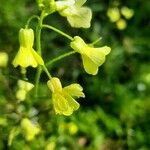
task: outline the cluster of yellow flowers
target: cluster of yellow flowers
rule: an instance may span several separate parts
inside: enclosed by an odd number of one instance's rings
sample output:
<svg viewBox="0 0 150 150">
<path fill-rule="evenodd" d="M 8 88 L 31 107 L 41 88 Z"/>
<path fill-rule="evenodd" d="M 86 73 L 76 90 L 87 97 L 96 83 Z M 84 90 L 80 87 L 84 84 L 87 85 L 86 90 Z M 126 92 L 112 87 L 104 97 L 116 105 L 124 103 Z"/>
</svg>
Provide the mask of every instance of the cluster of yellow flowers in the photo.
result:
<svg viewBox="0 0 150 150">
<path fill-rule="evenodd" d="M 47 69 L 41 56 L 33 49 L 34 39 L 34 31 L 26 25 L 26 28 L 19 31 L 19 40 L 20 46 L 19 50 L 12 63 L 15 67 L 19 66 L 24 69 L 29 66 L 34 67 L 43 66 L 44 70 L 48 74 L 49 80 L 47 84 L 52 93 L 52 98 L 54 109 L 57 114 L 62 114 L 67 116 L 72 114 L 76 110 L 79 108 L 79 103 L 74 98 L 86 97 L 83 92 L 83 88 L 78 84 L 72 84 L 63 88 L 61 82 L 57 77 L 53 77 L 49 74 Z M 91 26 L 92 12 L 90 8 L 82 6 L 87 0 L 66 0 L 62 1 L 46 0 L 37 0 L 38 4 L 42 11 L 47 15 L 47 13 L 52 13 L 56 11 L 62 16 L 66 17 L 68 21 L 72 27 L 81 28 L 79 27 L 88 28 Z M 94 48 L 93 44 L 88 44 L 79 36 L 68 38 L 72 41 L 70 42 L 70 46 L 73 50 L 73 52 L 77 52 L 81 55 L 83 63 L 83 67 L 88 74 L 95 75 L 98 73 L 98 69 L 105 61 L 105 57 L 109 54 L 111 50 L 109 46 L 105 46 L 98 48 Z M 18 80 L 19 89 L 16 94 L 17 99 L 22 100 L 26 99 L 26 94 L 35 86 L 33 84 L 23 81 Z M 51 8 L 51 12 L 47 10 Z"/>
<path fill-rule="evenodd" d="M 134 10 L 131 9 L 125 6 L 123 7 L 119 10 L 119 9 L 118 7 L 110 8 L 109 8 L 107 12 L 107 16 L 108 16 L 111 22 L 115 22 L 117 27 L 119 30 L 123 30 L 127 27 L 127 23 L 125 19 L 126 19 L 127 19 L 127 20 L 132 18 L 134 14 Z M 121 19 L 121 15 L 125 18 L 124 20 L 122 17 Z"/>
<path fill-rule="evenodd" d="M 55 112 L 59 114 L 70 115 L 71 115 L 73 111 L 78 109 L 79 108 L 79 104 L 75 101 L 73 97 L 84 97 L 84 93 L 82 91 L 82 87 L 78 84 L 72 84 L 68 86 L 63 88 L 59 79 L 55 77 L 52 77 L 47 83 L 49 88 L 52 92 L 52 98 Z M 84 41 L 81 37 L 77 36 L 75 36 L 70 44 L 70 45 L 76 52 L 80 53 L 83 61 L 83 65 L 85 70 L 88 74 L 96 75 L 98 71 L 98 67 L 103 64 L 105 60 L 105 56 L 110 53 L 110 47 L 105 46 L 100 48 L 96 48 L 92 47 L 84 42 Z M 29 66 L 36 67 L 39 65 L 44 65 L 44 62 L 41 56 L 37 54 L 37 52 L 32 48 L 34 39 L 33 29 L 21 29 L 19 33 L 20 48 L 16 56 L 13 61 L 13 63 L 14 67 L 19 66 L 18 65 L 24 68 L 28 67 Z M 24 100 L 26 96 L 26 93 L 32 89 L 35 86 L 30 83 L 23 81 L 18 81 L 19 89 L 16 94 L 16 97 L 20 100 Z"/>
</svg>

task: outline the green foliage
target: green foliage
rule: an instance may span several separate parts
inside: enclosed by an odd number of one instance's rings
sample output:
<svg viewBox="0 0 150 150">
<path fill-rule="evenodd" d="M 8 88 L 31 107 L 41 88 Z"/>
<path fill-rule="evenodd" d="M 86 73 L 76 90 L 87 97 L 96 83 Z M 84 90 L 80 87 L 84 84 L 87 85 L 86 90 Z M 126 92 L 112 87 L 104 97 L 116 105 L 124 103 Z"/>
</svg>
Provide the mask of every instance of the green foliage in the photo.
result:
<svg viewBox="0 0 150 150">
<path fill-rule="evenodd" d="M 7 68 L 0 68 L 0 150 L 10 149 L 11 150 L 36 150 L 40 149 L 53 150 L 54 148 L 60 150 L 114 150 L 137 150 L 148 150 L 150 147 L 150 132 L 149 128 L 150 122 L 150 92 L 150 67 L 149 34 L 150 36 L 149 24 L 150 2 L 141 0 L 125 1 L 119 1 L 119 4 L 113 1 L 97 0 L 87 1 L 87 5 L 89 5 L 93 12 L 92 28 L 86 30 L 80 29 L 72 29 L 65 19 L 55 14 L 45 20 L 46 21 L 67 33 L 74 35 L 80 35 L 90 43 L 99 37 L 103 37 L 97 45 L 101 46 L 109 43 L 112 50 L 105 64 L 99 70 L 98 75 L 92 77 L 86 74 L 81 68 L 82 62 L 76 56 L 71 56 L 66 60 L 57 62 L 54 66 L 49 68 L 54 75 L 64 79 L 62 85 L 67 85 L 72 81 L 80 83 L 83 87 L 86 97 L 84 100 L 80 100 L 81 108 L 71 116 L 67 117 L 57 115 L 53 112 L 50 92 L 45 83 L 47 80 L 46 74 L 42 74 L 38 99 L 33 98 L 33 90 L 27 96 L 27 100 L 18 102 L 15 95 L 17 90 L 17 80 L 21 79 L 21 75 L 16 70 L 12 68 L 11 62 L 18 49 L 18 32 L 20 28 L 25 26 L 28 17 L 37 11 L 37 7 L 35 1 L 23 0 L 15 1 L 11 0 L 7 1 L 1 0 L 0 11 L 0 51 L 6 51 L 9 55 L 9 63 Z M 59 37 L 56 33 L 45 30 L 42 33 L 43 50 L 44 48 L 43 56 L 46 61 L 70 49 L 67 44 L 68 40 Z M 117 29 L 116 25 L 110 21 L 107 15 L 107 10 L 114 6 L 119 8 L 126 6 L 134 10 L 134 15 L 130 20 L 126 20 L 127 24 L 126 29 L 121 31 Z M 21 118 L 29 117 L 35 123 L 39 122 L 40 132 L 33 141 L 27 141 L 20 125 Z M 28 68 L 28 76 L 30 83 L 34 82 L 33 77 L 35 73 L 35 69 Z M 34 21 L 31 25 L 35 28 Z"/>
</svg>

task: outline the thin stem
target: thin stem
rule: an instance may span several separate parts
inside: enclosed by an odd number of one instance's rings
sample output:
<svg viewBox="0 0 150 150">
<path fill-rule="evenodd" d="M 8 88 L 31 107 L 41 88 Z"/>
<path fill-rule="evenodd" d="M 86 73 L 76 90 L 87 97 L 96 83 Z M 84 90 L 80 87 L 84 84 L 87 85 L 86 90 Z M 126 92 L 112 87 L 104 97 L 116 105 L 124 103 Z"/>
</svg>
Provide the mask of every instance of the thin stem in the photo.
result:
<svg viewBox="0 0 150 150">
<path fill-rule="evenodd" d="M 37 20 L 41 19 L 38 17 L 40 16 L 35 15 L 31 16 L 28 20 L 26 25 L 25 26 L 27 29 L 29 27 L 30 23 L 33 19 L 39 19 Z"/>
<path fill-rule="evenodd" d="M 72 41 L 74 39 L 69 35 L 56 28 L 50 25 L 43 24 L 42 27 L 43 28 L 47 28 L 52 30 L 64 36 Z"/>
<path fill-rule="evenodd" d="M 51 60 L 46 63 L 46 66 L 50 66 L 51 65 L 57 61 L 69 56 L 76 53 L 75 51 L 71 51 L 71 52 L 66 53 L 59 56 Z"/>
<path fill-rule="evenodd" d="M 41 55 L 41 34 L 42 24 L 44 17 L 44 13 L 42 12 L 40 17 L 39 20 L 38 24 L 36 28 L 36 48 L 39 55 Z M 38 95 L 37 95 L 39 87 L 39 83 L 40 77 L 42 70 L 41 66 L 39 66 L 37 70 L 36 76 L 35 79 L 35 94 L 36 98 Z"/>
<path fill-rule="evenodd" d="M 38 93 L 39 85 L 40 76 L 42 72 L 42 69 L 40 65 L 37 70 L 37 71 L 35 79 L 35 97 L 38 97 Z"/>
<path fill-rule="evenodd" d="M 41 67 L 43 67 L 43 69 L 49 78 L 50 80 L 52 77 L 45 65 Z"/>
<path fill-rule="evenodd" d="M 90 45 L 94 45 L 99 42 L 102 38 L 103 37 L 99 37 L 99 38 L 95 40 L 95 41 L 90 44 Z"/>
</svg>

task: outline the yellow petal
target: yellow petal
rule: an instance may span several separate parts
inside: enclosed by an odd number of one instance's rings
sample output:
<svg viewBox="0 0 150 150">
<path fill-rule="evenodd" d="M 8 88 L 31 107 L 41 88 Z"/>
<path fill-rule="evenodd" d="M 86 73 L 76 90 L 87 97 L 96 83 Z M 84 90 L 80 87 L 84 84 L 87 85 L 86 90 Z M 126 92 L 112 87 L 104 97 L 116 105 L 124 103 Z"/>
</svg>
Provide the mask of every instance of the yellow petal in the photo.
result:
<svg viewBox="0 0 150 150">
<path fill-rule="evenodd" d="M 33 49 L 31 49 L 32 54 L 39 65 L 44 65 L 44 62 L 41 56 L 37 54 L 37 52 Z"/>
<path fill-rule="evenodd" d="M 29 66 L 36 67 L 38 66 L 38 64 L 36 60 L 33 55 L 31 50 L 27 48 L 21 47 L 20 48 L 14 60 L 13 59 L 13 63 L 14 67 L 16 67 L 20 65 L 21 66 L 25 68 Z"/>
<path fill-rule="evenodd" d="M 94 48 L 88 47 L 86 51 L 85 50 L 85 55 L 89 57 L 91 60 L 92 61 L 96 64 L 98 65 L 98 67 L 104 63 L 105 59 L 105 55 L 109 54 L 111 49 L 109 47 L 105 46 L 104 47 L 98 48 Z"/>
<path fill-rule="evenodd" d="M 76 1 L 75 4 L 76 7 L 80 7 L 88 0 L 74 0 Z"/>
<path fill-rule="evenodd" d="M 73 110 L 72 109 L 69 105 L 67 100 L 60 94 L 58 93 L 54 93 L 52 96 L 53 103 L 55 112 L 57 113 L 55 114 L 62 114 L 67 116 L 72 114 Z"/>
<path fill-rule="evenodd" d="M 70 94 L 64 93 L 64 97 L 65 97 L 68 103 L 68 105 L 72 110 L 72 112 L 78 109 L 80 105 L 79 104 L 77 101 L 74 101 L 76 100 L 69 95 Z M 70 116 L 72 114 L 71 112 Z"/>
<path fill-rule="evenodd" d="M 55 77 L 52 78 L 52 79 L 47 82 L 47 84 L 49 88 L 53 93 L 56 92 L 61 92 L 62 91 L 62 87 L 61 83 L 59 79 Z"/>
<path fill-rule="evenodd" d="M 85 28 L 89 28 L 91 25 L 92 13 L 91 9 L 86 7 L 82 7 L 82 8 L 77 9 L 75 14 L 74 14 L 67 16 L 67 19 L 71 26 L 77 28 L 82 28 L 80 27 Z"/>
<path fill-rule="evenodd" d="M 79 84 L 72 84 L 63 88 L 63 92 L 65 92 L 69 94 L 71 96 L 80 98 L 78 97 L 85 97 L 84 93 L 83 92 L 82 93 L 83 89 Z"/>
<path fill-rule="evenodd" d="M 93 62 L 90 58 L 85 55 L 80 55 L 82 56 L 83 64 L 85 71 L 89 74 L 96 75 L 98 71 L 98 65 Z"/>
</svg>

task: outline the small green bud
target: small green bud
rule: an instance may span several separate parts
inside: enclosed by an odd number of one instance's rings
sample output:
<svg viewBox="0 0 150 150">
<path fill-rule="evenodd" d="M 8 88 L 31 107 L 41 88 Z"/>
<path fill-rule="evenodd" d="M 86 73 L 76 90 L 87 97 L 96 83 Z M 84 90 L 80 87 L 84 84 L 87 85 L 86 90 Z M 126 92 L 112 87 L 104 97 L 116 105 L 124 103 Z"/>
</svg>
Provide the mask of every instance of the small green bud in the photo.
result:
<svg viewBox="0 0 150 150">
<path fill-rule="evenodd" d="M 34 33 L 32 29 L 25 29 L 21 28 L 19 32 L 19 38 L 20 46 L 25 47 L 32 47 L 34 42 Z"/>
</svg>

